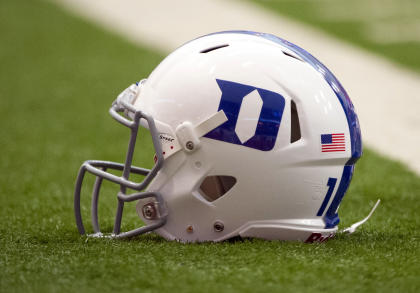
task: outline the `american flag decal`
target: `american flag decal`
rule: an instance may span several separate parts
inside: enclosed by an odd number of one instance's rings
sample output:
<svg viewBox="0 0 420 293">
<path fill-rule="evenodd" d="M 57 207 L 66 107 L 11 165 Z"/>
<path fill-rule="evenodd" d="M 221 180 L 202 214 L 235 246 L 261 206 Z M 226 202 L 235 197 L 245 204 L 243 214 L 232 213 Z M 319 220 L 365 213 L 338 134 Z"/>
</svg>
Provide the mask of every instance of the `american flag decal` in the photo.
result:
<svg viewBox="0 0 420 293">
<path fill-rule="evenodd" d="M 344 133 L 333 133 L 331 134 L 321 134 L 321 140 L 322 152 L 342 152 L 346 150 L 345 140 L 345 136 Z"/>
</svg>

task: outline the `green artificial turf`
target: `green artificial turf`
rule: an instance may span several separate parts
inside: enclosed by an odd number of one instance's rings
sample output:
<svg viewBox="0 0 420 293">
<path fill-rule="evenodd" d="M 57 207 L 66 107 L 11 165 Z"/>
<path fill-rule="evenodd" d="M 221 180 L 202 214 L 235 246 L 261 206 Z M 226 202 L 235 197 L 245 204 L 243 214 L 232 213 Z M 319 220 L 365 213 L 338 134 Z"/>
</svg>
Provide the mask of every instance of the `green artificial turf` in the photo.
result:
<svg viewBox="0 0 420 293">
<path fill-rule="evenodd" d="M 267 9 L 306 23 L 313 27 L 319 28 L 332 35 L 345 41 L 350 42 L 390 59 L 413 70 L 420 72 L 420 1 L 416 0 L 341 0 L 256 0 L 252 0 Z"/>
<path fill-rule="evenodd" d="M 140 48 L 63 12 L 52 4 L 39 1 L 0 1 L 0 151 L 0 292 L 112 292 L 123 291 L 160 292 L 309 292 L 420 292 L 419 252 L 419 207 L 420 179 L 403 166 L 367 150 L 357 166 L 353 182 L 340 210 L 343 228 L 366 216 L 376 199 L 381 198 L 382 202 L 372 219 L 353 235 L 340 235 L 326 243 L 318 244 L 255 240 L 218 243 L 184 244 L 166 241 L 152 234 L 127 240 L 88 239 L 78 235 L 74 221 L 72 200 L 75 176 L 82 161 L 93 158 L 123 161 L 129 132 L 107 115 L 108 108 L 118 93 L 132 82 L 148 75 L 163 57 L 150 50 Z M 145 151 L 137 151 L 135 162 L 151 167 L 153 152 L 147 138 L 140 143 Z M 104 192 L 100 215 L 111 215 L 114 210 L 115 190 Z M 126 208 L 124 229 L 140 224 L 132 209 Z M 112 218 L 100 223 L 108 230 L 112 224 Z"/>
</svg>

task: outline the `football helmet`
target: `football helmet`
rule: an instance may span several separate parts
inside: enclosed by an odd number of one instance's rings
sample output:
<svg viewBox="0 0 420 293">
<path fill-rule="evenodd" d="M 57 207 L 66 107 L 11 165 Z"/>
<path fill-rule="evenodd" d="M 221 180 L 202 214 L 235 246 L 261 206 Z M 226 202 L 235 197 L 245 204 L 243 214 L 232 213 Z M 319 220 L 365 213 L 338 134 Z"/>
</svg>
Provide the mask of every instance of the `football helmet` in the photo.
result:
<svg viewBox="0 0 420 293">
<path fill-rule="evenodd" d="M 351 101 L 345 90 L 329 69 L 305 50 L 275 35 L 246 31 L 227 31 L 207 35 L 188 42 L 166 57 L 146 79 L 132 85 L 120 94 L 110 107 L 110 114 L 120 123 L 132 129 L 125 164 L 94 160 L 84 162 L 77 177 L 74 198 L 76 222 L 80 233 L 85 234 L 80 205 L 80 193 L 84 176 L 87 171 L 97 177 L 92 196 L 92 224 L 95 235 L 101 235 L 98 222 L 98 200 L 102 179 L 119 184 L 118 204 L 112 237 L 127 237 L 153 231 L 167 239 L 185 242 L 220 241 L 237 236 L 284 240 L 321 241 L 333 236 L 337 230 L 339 205 L 350 184 L 355 164 L 362 154 L 362 143 L 358 119 Z M 138 129 L 141 125 L 150 131 L 156 155 L 154 167 L 150 170 L 132 165 Z M 137 201 L 136 210 L 144 225 L 127 232 L 120 231 L 124 202 Z M 130 181 L 130 174 L 145 175 L 143 182 Z M 122 170 L 122 176 L 113 175 L 108 169 Z"/>
</svg>

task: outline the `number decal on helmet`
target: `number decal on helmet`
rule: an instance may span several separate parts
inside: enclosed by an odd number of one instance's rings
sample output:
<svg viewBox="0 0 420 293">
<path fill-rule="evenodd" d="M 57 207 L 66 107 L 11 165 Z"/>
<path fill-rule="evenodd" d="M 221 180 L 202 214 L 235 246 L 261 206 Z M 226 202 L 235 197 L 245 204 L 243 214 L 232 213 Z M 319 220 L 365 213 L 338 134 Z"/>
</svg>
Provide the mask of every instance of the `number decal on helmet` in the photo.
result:
<svg viewBox="0 0 420 293">
<path fill-rule="evenodd" d="M 342 200 L 348 188 L 351 181 L 354 169 L 354 165 L 346 165 L 344 167 L 342 176 L 338 187 L 335 195 L 325 215 L 326 228 L 331 228 L 336 226 L 340 222 L 337 211 Z"/>
<path fill-rule="evenodd" d="M 239 145 L 264 151 L 269 151 L 274 147 L 278 133 L 285 105 L 285 100 L 283 96 L 278 93 L 252 86 L 224 80 L 217 79 L 216 81 L 222 93 L 218 111 L 223 110 L 229 120 L 206 134 L 205 137 Z M 246 104 L 247 110 L 242 110 L 245 98 L 247 99 Z M 256 117 L 252 117 L 255 113 L 255 109 L 260 110 Z M 243 130 L 244 126 L 248 128 Z M 254 125 L 251 124 L 255 121 Z"/>
<path fill-rule="evenodd" d="M 317 216 L 322 216 L 323 213 L 330 199 L 335 187 L 337 180 L 337 178 L 330 178 L 332 177 L 328 178 L 327 186 L 329 187 L 324 199 L 320 208 L 317 213 Z"/>
</svg>

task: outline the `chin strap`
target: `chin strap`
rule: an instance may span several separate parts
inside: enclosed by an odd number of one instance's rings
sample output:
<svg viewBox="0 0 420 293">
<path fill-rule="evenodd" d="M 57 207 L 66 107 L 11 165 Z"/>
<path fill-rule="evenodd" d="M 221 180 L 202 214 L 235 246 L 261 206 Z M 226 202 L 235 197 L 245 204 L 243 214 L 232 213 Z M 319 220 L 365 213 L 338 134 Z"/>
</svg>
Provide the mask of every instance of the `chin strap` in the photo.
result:
<svg viewBox="0 0 420 293">
<path fill-rule="evenodd" d="M 355 232 L 358 227 L 362 225 L 367 221 L 369 220 L 369 219 L 376 209 L 380 202 L 380 199 L 378 199 L 376 203 L 373 207 L 368 216 L 364 218 L 364 219 L 360 221 L 355 223 L 349 227 L 344 229 L 338 232 L 341 233 L 347 233 L 351 234 Z"/>
</svg>

